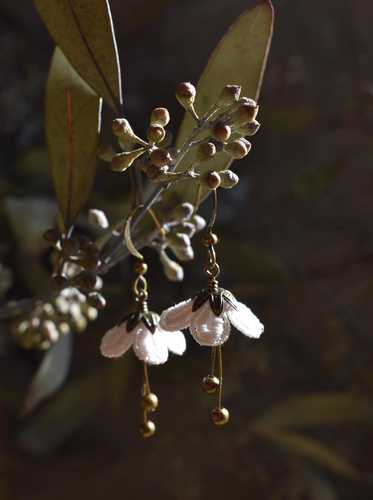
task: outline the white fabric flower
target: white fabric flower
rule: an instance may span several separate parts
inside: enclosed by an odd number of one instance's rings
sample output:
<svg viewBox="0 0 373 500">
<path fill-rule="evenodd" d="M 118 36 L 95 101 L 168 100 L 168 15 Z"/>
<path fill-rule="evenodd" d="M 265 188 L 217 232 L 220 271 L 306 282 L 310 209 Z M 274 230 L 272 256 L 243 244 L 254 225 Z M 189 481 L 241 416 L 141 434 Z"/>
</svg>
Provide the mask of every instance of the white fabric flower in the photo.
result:
<svg viewBox="0 0 373 500">
<path fill-rule="evenodd" d="M 209 346 L 214 346 L 222 344 L 228 340 L 231 329 L 231 324 L 245 335 L 252 338 L 259 338 L 263 331 L 264 327 L 250 309 L 240 302 L 237 302 L 231 294 L 225 290 L 219 289 L 219 293 L 215 294 L 205 291 L 198 294 L 194 300 L 190 299 L 168 309 L 162 313 L 159 325 L 162 329 L 169 331 L 174 331 L 183 329 L 189 327 L 191 333 L 194 338 L 200 345 Z"/>
<path fill-rule="evenodd" d="M 157 323 L 159 317 L 153 313 L 145 313 L 144 316 L 152 314 L 156 324 L 151 325 L 148 321 L 144 321 L 143 316 L 137 318 L 133 325 L 128 326 L 129 322 L 133 319 L 133 315 L 106 333 L 101 342 L 101 352 L 103 356 L 111 358 L 116 358 L 121 356 L 132 346 L 137 357 L 148 364 L 153 365 L 163 364 L 167 361 L 169 351 L 175 354 L 182 355 L 186 348 L 186 344 L 184 334 L 179 331 L 170 332 L 160 327 Z"/>
</svg>

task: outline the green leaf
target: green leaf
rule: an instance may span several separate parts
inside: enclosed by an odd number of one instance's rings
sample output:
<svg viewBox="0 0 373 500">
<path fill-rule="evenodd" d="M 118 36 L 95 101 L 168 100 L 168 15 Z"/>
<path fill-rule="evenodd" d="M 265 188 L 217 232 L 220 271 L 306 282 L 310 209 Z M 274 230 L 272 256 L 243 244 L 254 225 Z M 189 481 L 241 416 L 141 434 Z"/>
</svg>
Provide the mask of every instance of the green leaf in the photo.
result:
<svg viewBox="0 0 373 500">
<path fill-rule="evenodd" d="M 73 335 L 70 333 L 60 337 L 56 344 L 53 344 L 46 354 L 41 364 L 28 389 L 23 408 L 22 416 L 26 416 L 34 410 L 43 400 L 52 395 L 60 388 L 66 379 L 70 368 L 72 356 L 72 341 Z"/>
<path fill-rule="evenodd" d="M 359 423 L 364 422 L 373 423 L 373 400 L 371 399 L 347 392 L 323 392 L 321 393 L 316 393 L 282 402 L 269 408 L 259 417 L 255 425 L 261 428 L 302 427 L 323 425 L 336 425 L 354 422 Z"/>
<path fill-rule="evenodd" d="M 29 454 L 36 456 L 44 456 L 50 452 L 67 439 L 70 435 L 81 427 L 93 415 L 104 396 L 104 388 L 101 372 L 94 372 L 83 377 L 63 389 L 57 397 L 52 399 L 28 422 L 18 435 L 17 441 L 20 447 Z"/>
<path fill-rule="evenodd" d="M 246 11 L 240 16 L 221 40 L 210 58 L 197 86 L 197 95 L 195 103 L 196 113 L 202 116 L 216 100 L 223 87 L 228 84 L 241 85 L 243 89 L 241 95 L 258 100 L 272 36 L 274 16 L 273 6 L 269 0 L 264 0 Z M 194 202 L 197 187 L 193 182 L 181 182 L 171 185 L 166 195 L 175 197 L 176 202 L 185 201 Z M 198 168 L 199 173 L 209 170 L 222 170 L 229 167 L 231 160 L 227 154 L 221 153 L 203 166 Z M 186 113 L 182 122 L 176 142 L 176 147 L 180 148 L 191 133 L 195 125 L 195 121 Z M 184 171 L 191 162 L 194 152 L 190 151 L 180 163 L 178 170 Z"/>
<path fill-rule="evenodd" d="M 121 110 L 122 104 L 120 69 L 114 32 L 109 4 L 107 0 L 34 0 L 34 4 L 56 43 L 61 49 L 75 70 L 113 109 L 118 115 L 122 114 Z"/>
<path fill-rule="evenodd" d="M 310 459 L 327 468 L 335 473 L 352 478 L 360 478 L 364 475 L 353 467 L 348 460 L 342 457 L 339 453 L 332 450 L 325 445 L 305 435 L 281 429 L 258 428 L 254 427 L 254 431 L 259 435 L 268 441 L 286 450 L 301 456 L 305 458 Z"/>
<path fill-rule="evenodd" d="M 52 61 L 47 83 L 45 119 L 46 133 L 50 162 L 56 195 L 66 230 L 73 224 L 89 196 L 95 176 L 97 142 L 100 123 L 101 101 L 97 94 L 82 80 L 69 63 L 60 49 L 56 48 Z"/>
</svg>

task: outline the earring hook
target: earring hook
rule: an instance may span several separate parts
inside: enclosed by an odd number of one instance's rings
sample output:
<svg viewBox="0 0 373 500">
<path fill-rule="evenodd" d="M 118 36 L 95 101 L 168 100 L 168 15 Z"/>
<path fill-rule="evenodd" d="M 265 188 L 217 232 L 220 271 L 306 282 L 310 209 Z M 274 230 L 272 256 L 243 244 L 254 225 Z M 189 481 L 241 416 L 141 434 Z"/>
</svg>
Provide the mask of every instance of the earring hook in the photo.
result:
<svg viewBox="0 0 373 500">
<path fill-rule="evenodd" d="M 137 211 L 138 209 L 143 208 L 143 205 L 138 205 L 131 211 L 127 217 L 127 218 L 124 225 L 124 242 L 129 252 L 134 256 L 139 259 L 143 261 L 144 259 L 143 255 L 136 249 L 132 241 L 131 236 L 131 222 L 134 215 Z"/>
</svg>

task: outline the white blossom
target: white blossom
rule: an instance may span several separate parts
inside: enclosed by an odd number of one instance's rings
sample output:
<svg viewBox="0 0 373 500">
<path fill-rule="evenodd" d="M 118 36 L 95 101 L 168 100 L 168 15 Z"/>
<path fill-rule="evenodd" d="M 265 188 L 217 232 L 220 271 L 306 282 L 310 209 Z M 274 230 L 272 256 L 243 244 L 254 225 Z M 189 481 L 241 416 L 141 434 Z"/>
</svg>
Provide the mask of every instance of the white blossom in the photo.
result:
<svg viewBox="0 0 373 500">
<path fill-rule="evenodd" d="M 167 362 L 169 351 L 175 354 L 182 355 L 186 348 L 185 338 L 182 332 L 178 331 L 170 332 L 156 325 L 153 333 L 145 321 L 139 320 L 134 327 L 127 331 L 127 325 L 129 318 L 108 331 L 103 338 L 101 344 L 101 352 L 103 356 L 110 358 L 116 358 L 121 356 L 132 346 L 137 357 L 141 360 L 151 365 L 157 365 Z"/>
<path fill-rule="evenodd" d="M 168 309 L 163 312 L 159 323 L 160 327 L 168 331 L 174 331 L 183 329 L 189 327 L 191 333 L 194 338 L 200 345 L 209 346 L 214 346 L 222 344 L 228 340 L 232 325 L 238 330 L 245 335 L 252 338 L 259 338 L 263 331 L 264 327 L 250 309 L 242 303 L 236 302 L 229 292 L 222 291 L 222 306 L 220 311 L 213 310 L 212 303 L 212 299 L 203 301 L 197 308 L 193 306 L 194 300 L 190 299 Z M 206 292 L 205 297 L 211 297 Z M 224 299 L 227 294 L 229 300 Z"/>
</svg>

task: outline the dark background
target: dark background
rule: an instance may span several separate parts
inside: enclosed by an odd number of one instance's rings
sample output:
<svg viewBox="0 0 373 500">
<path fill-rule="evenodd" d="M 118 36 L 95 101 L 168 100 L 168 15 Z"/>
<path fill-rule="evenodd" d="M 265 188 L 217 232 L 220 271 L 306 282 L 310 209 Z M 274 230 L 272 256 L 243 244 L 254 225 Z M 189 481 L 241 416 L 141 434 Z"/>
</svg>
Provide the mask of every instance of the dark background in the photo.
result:
<svg viewBox="0 0 373 500">
<path fill-rule="evenodd" d="M 20 418 L 23 398 L 41 357 L 15 347 L 3 328 L 1 340 L 0 391 L 0 498 L 5 500 L 126 499 L 198 500 L 231 498 L 311 500 L 372 499 L 373 347 L 371 327 L 373 288 L 373 230 L 371 220 L 373 205 L 373 80 L 371 40 L 373 4 L 365 0 L 273 0 L 276 13 L 274 36 L 260 100 L 259 120 L 262 124 L 248 157 L 232 166 L 242 180 L 234 190 L 219 194 L 219 214 L 216 231 L 222 241 L 217 248 L 224 286 L 254 310 L 267 329 L 260 341 L 250 341 L 235 331 L 224 349 L 225 374 L 224 403 L 231 413 L 229 426 L 215 429 L 208 420 L 214 401 L 202 393 L 199 383 L 209 367 L 209 351 L 196 345 L 188 334 L 188 354 L 150 371 L 152 387 L 161 400 L 154 418 L 158 434 L 146 442 L 138 438 L 140 367 L 132 353 L 117 362 L 101 359 L 99 345 L 102 334 L 130 309 L 130 267 L 127 261 L 106 277 L 104 290 L 109 306 L 84 334 L 76 337 L 72 369 L 64 388 L 27 418 Z M 43 133 L 43 93 L 53 45 L 30 0 L 0 1 L 0 126 L 1 262 L 13 271 L 13 285 L 7 297 L 20 298 L 44 288 L 47 277 L 45 250 L 38 235 L 50 224 L 49 205 L 40 205 L 40 198 L 53 200 Z M 183 113 L 173 95 L 176 85 L 185 80 L 196 83 L 213 48 L 238 15 L 255 2 L 237 0 L 111 1 L 122 68 L 125 113 L 134 128 L 143 136 L 152 108 L 166 105 L 173 118 L 168 128 L 176 132 Z M 197 261 L 185 265 L 186 282 L 175 285 L 165 280 L 153 252 L 149 250 L 151 305 L 156 311 L 192 295 L 203 285 L 203 247 L 198 235 L 193 241 Z M 124 202 L 129 197 L 127 176 L 115 177 L 101 164 L 89 205 L 106 210 L 112 222 L 124 215 Z M 286 429 L 297 433 L 293 442 L 260 436 L 252 431 L 253 423 L 280 402 L 291 424 Z M 8 220 L 9 198 L 24 201 L 31 217 L 16 234 Z M 314 395 L 314 404 L 296 413 L 286 403 L 289 399 Z M 337 394 L 344 396 L 344 404 L 331 410 L 327 403 Z M 107 138 L 112 115 L 106 108 L 103 122 Z M 316 423 L 303 425 L 301 421 L 314 411 Z M 211 205 L 208 201 L 201 210 L 208 218 Z M 318 444 L 317 451 L 304 438 Z"/>
</svg>

